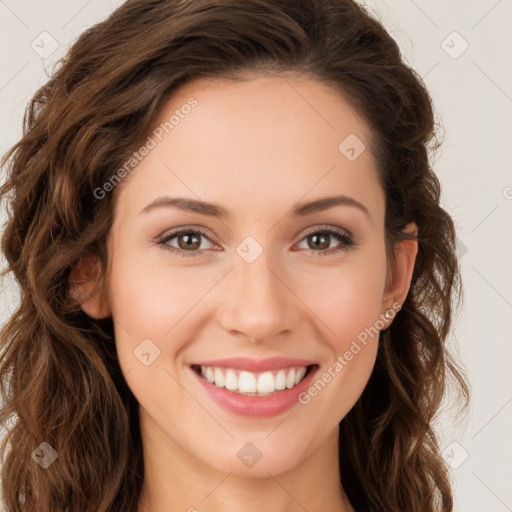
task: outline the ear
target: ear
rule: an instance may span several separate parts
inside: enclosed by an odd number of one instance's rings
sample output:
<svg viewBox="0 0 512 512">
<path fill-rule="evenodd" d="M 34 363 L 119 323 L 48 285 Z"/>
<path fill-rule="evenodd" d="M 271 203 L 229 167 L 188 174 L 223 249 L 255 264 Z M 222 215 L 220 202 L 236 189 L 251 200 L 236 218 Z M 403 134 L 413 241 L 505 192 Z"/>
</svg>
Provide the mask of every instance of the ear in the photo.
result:
<svg viewBox="0 0 512 512">
<path fill-rule="evenodd" d="M 410 286 L 418 249 L 418 244 L 417 240 L 404 240 L 396 244 L 394 249 L 396 261 L 394 272 L 389 269 L 384 293 L 382 303 L 381 317 L 386 324 L 384 329 L 388 328 L 391 324 L 394 317 L 405 300 L 409 291 Z M 402 231 L 417 237 L 417 227 L 415 223 L 409 223 Z M 394 313 L 392 317 L 388 319 L 383 315 L 389 308 L 393 309 Z"/>
<path fill-rule="evenodd" d="M 78 301 L 83 311 L 90 316 L 96 319 L 106 318 L 112 314 L 109 305 L 103 300 L 102 291 L 103 279 L 100 262 L 97 256 L 89 254 L 81 257 L 79 262 L 73 266 L 70 277 L 70 295 Z"/>
</svg>

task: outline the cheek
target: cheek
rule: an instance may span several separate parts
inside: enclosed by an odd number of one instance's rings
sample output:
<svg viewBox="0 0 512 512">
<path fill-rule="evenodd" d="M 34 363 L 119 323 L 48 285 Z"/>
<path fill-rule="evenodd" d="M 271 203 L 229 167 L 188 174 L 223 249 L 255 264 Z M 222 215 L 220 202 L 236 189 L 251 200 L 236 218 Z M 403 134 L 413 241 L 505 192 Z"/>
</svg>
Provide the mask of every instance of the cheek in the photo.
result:
<svg viewBox="0 0 512 512">
<path fill-rule="evenodd" d="M 211 286 L 210 281 L 214 281 L 196 268 L 178 267 L 174 268 L 145 260 L 137 255 L 132 258 L 127 257 L 114 261 L 110 285 L 110 292 L 112 312 L 115 319 L 125 327 L 127 331 L 137 333 L 138 337 L 152 335 L 162 340 L 178 321 L 187 314 L 208 290 Z"/>
<path fill-rule="evenodd" d="M 190 331 L 190 321 L 202 305 L 201 300 L 218 280 L 218 276 L 214 273 L 201 272 L 199 267 L 168 267 L 159 262 L 148 261 L 136 254 L 131 257 L 128 249 L 122 258 L 113 260 L 109 294 L 114 323 L 116 344 L 119 362 L 124 371 L 132 380 L 137 378 L 142 368 L 136 354 L 150 352 L 152 357 L 157 356 L 149 368 L 156 368 L 160 366 L 172 367 L 185 341 L 193 335 Z"/>
<path fill-rule="evenodd" d="M 375 258 L 369 261 L 367 265 L 362 264 L 342 267 L 320 279 L 312 279 L 305 284 L 304 290 L 309 289 L 308 295 L 308 301 L 322 323 L 325 327 L 325 336 L 331 346 L 337 353 L 341 353 L 348 349 L 353 339 L 364 338 L 365 334 L 369 338 L 382 327 L 380 320 L 382 298 L 385 281 L 385 265 Z"/>
<path fill-rule="evenodd" d="M 311 410 L 320 417 L 328 418 L 328 422 L 331 427 L 343 419 L 357 401 L 367 384 L 373 370 L 378 350 L 379 334 L 382 325 L 379 320 L 380 308 L 382 296 L 381 291 L 382 280 L 378 273 L 368 271 L 364 273 L 347 273 L 339 286 L 330 285 L 329 292 L 321 287 L 317 288 L 315 302 L 318 306 L 323 323 L 329 327 L 324 330 L 324 340 L 329 349 L 330 355 L 316 376 L 311 386 L 301 398 L 301 403 L 313 405 Z"/>
</svg>

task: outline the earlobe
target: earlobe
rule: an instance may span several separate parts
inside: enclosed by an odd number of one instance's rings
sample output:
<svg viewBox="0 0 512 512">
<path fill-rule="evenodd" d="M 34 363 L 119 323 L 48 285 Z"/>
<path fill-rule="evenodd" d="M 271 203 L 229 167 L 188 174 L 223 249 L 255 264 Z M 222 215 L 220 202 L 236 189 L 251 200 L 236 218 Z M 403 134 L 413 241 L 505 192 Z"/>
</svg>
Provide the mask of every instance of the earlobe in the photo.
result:
<svg viewBox="0 0 512 512">
<path fill-rule="evenodd" d="M 84 255 L 73 267 L 70 277 L 70 285 L 69 292 L 70 296 L 78 302 L 85 313 L 91 317 L 97 319 L 105 318 L 111 315 L 110 308 L 102 296 L 102 279 L 101 266 L 97 257 L 93 255 Z"/>
<path fill-rule="evenodd" d="M 385 314 L 386 310 L 391 309 L 397 312 L 397 308 L 403 304 L 409 291 L 418 250 L 418 244 L 417 240 L 404 240 L 396 244 L 395 251 L 396 264 L 393 274 L 387 281 L 386 288 L 383 299 L 383 309 L 382 314 Z M 417 237 L 417 227 L 415 223 L 410 223 L 403 229 L 407 233 Z M 386 328 L 392 323 L 390 321 Z M 395 316 L 393 314 L 390 320 Z"/>
</svg>

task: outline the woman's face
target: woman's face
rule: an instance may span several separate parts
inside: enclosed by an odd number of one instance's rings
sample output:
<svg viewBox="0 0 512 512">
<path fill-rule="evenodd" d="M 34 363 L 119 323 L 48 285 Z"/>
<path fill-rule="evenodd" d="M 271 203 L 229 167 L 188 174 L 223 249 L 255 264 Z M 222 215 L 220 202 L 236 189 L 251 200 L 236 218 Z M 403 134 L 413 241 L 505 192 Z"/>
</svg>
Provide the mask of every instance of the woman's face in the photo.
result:
<svg viewBox="0 0 512 512">
<path fill-rule="evenodd" d="M 197 80 L 184 85 L 165 105 L 147 143 L 148 153 L 119 187 L 110 241 L 111 275 L 107 290 L 108 306 L 113 317 L 119 361 L 128 384 L 139 403 L 144 438 L 172 459 L 179 452 L 190 460 L 224 472 L 262 476 L 279 473 L 300 464 L 327 442 L 335 443 L 338 424 L 356 402 L 368 380 L 376 357 L 379 330 L 390 324 L 382 315 L 398 299 L 387 283 L 384 232 L 385 199 L 370 152 L 367 126 L 339 95 L 317 81 L 286 78 L 257 77 L 243 82 Z M 344 195 L 341 201 L 324 204 L 318 200 Z"/>
</svg>

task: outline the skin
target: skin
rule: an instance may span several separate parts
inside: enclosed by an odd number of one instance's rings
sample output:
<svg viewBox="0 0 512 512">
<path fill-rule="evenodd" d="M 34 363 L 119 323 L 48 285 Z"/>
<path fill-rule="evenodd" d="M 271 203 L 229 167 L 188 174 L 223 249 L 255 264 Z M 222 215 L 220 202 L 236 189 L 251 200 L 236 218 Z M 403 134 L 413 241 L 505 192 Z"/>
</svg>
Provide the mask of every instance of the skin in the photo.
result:
<svg viewBox="0 0 512 512">
<path fill-rule="evenodd" d="M 100 271 L 97 260 L 88 257 L 74 269 L 79 291 L 89 297 L 81 305 L 92 318 L 113 315 L 118 356 L 126 381 L 139 402 L 146 478 L 138 511 L 254 511 L 353 510 L 340 484 L 338 465 L 338 425 L 363 392 L 375 362 L 378 338 L 374 337 L 307 405 L 297 404 L 283 414 L 269 418 L 247 418 L 226 411 L 211 400 L 187 368 L 193 361 L 239 356 L 261 359 L 280 355 L 317 361 L 320 377 L 362 332 L 375 324 L 392 304 L 402 304 L 409 289 L 418 243 L 410 240 L 396 245 L 397 267 L 392 275 L 387 265 L 384 240 L 385 199 L 369 147 L 368 126 L 338 93 L 311 78 L 256 76 L 244 82 L 195 80 L 184 85 L 165 104 L 155 125 L 166 120 L 192 96 L 199 104 L 146 156 L 117 189 L 114 219 L 109 243 L 110 275 L 105 284 L 104 303 L 92 283 Z M 201 237 L 201 256 L 181 258 L 153 240 L 175 228 L 201 226 L 209 238 Z M 152 200 L 164 195 L 187 197 L 217 203 L 230 211 L 224 220 L 167 206 L 140 213 Z M 368 215 L 353 206 L 338 206 L 299 218 L 287 213 L 298 203 L 336 194 L 345 194 L 365 205 Z M 326 243 L 330 254 L 321 255 L 309 236 L 327 225 L 350 232 L 357 245 L 335 252 L 343 243 L 331 234 Z M 349 161 L 337 147 L 350 134 L 355 134 L 367 147 L 355 161 Z M 135 348 L 148 337 L 160 350 L 160 356 L 146 367 L 134 355 Z M 250 264 L 237 254 L 236 247 L 250 234 L 264 251 Z M 263 454 L 253 468 L 246 467 L 235 455 L 249 441 Z M 179 249 L 180 239 L 174 238 L 167 243 Z M 384 330 L 393 320 L 384 320 Z"/>
</svg>

